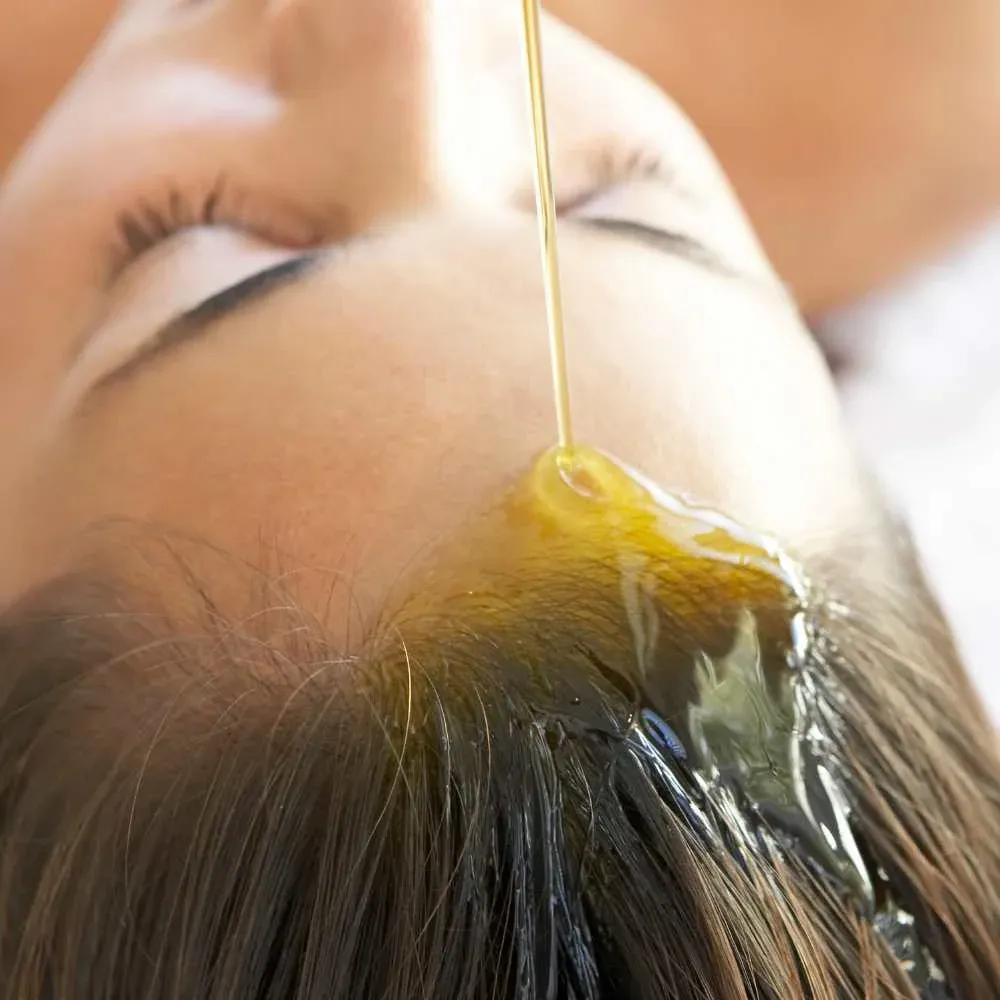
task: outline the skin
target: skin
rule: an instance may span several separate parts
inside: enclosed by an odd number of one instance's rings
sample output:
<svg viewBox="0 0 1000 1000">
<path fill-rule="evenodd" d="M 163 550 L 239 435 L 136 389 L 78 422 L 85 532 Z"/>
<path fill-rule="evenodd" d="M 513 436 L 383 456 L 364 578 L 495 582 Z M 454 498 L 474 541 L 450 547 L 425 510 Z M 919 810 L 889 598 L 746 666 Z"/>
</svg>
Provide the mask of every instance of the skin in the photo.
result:
<svg viewBox="0 0 1000 1000">
<path fill-rule="evenodd" d="M 691 115 L 728 171 L 771 260 L 808 314 L 855 298 L 932 254 L 993 213 L 1000 199 L 1000 121 L 997 80 L 1000 8 L 991 0 L 850 0 L 816 5 L 799 0 L 706 0 L 695 5 L 685 0 L 548 0 L 549 10 L 650 76 Z M 16 152 L 77 69 L 118 6 L 114 0 L 12 0 L 0 14 L 0 171 Z"/>
<path fill-rule="evenodd" d="M 6 442 L 0 489 L 0 599 L 7 600 L 95 551 L 93 527 L 122 519 L 162 527 L 259 566 L 271 551 L 295 565 L 345 572 L 362 615 L 374 614 L 399 580 L 429 549 L 498 498 L 553 441 L 554 431 L 516 15 L 489 4 L 457 3 L 444 23 L 414 0 L 372 0 L 363 7 L 329 0 L 219 0 L 197 6 L 139 0 L 128 7 L 0 189 L 0 439 Z M 552 20 L 545 25 L 555 165 L 564 216 L 560 241 L 579 440 L 606 449 L 651 477 L 800 547 L 816 547 L 861 524 L 870 508 L 844 437 L 829 375 L 703 143 L 676 107 L 631 69 Z M 132 371 L 110 375 L 165 322 L 240 279 L 303 253 L 314 250 L 302 273 Z M 196 225 L 125 265 L 117 218 L 140 204 L 166 208 L 174 189 L 195 205 L 212 191 L 226 177 L 212 227 Z M 683 235 L 723 263 L 707 268 L 631 236 L 587 226 L 584 216 L 623 219 Z M 101 557 L 127 563 L 126 549 L 102 536 Z M 626 176 L 638 150 L 644 174 Z"/>
</svg>

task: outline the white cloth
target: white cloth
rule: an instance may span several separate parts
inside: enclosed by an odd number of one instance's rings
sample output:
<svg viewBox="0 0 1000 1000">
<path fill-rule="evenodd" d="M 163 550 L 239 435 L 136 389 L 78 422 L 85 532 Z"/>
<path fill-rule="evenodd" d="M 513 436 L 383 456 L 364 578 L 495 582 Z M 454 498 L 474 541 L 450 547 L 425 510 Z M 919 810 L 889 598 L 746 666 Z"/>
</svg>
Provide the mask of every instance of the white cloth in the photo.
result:
<svg viewBox="0 0 1000 1000">
<path fill-rule="evenodd" d="M 947 257 L 915 273 L 897 285 L 823 320 L 818 335 L 846 364 L 839 381 L 848 420 L 859 446 L 912 526 L 930 578 L 954 627 L 968 666 L 996 721 L 1000 724 L 1000 657 L 997 646 L 1000 626 L 1000 220 Z"/>
</svg>

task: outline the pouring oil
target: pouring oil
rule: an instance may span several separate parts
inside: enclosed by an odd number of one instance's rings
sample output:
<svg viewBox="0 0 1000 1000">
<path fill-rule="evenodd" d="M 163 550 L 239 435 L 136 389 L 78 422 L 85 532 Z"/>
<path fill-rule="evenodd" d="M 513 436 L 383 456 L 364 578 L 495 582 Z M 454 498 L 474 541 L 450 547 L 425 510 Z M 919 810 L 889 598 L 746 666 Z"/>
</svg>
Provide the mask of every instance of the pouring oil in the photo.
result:
<svg viewBox="0 0 1000 1000">
<path fill-rule="evenodd" d="M 712 511 L 693 507 L 663 492 L 615 459 L 573 441 L 557 240 L 557 220 L 550 161 L 538 0 L 521 0 L 535 160 L 535 184 L 558 439 L 498 505 L 473 522 L 417 575 L 392 623 L 416 657 L 459 662 L 458 648 L 490 636 L 482 657 L 510 673 L 511 688 L 529 687 L 537 716 L 553 728 L 553 745 L 609 727 L 649 762 L 666 795 L 705 837 L 755 852 L 765 828 L 793 840 L 819 867 L 862 896 L 871 896 L 870 882 L 850 834 L 842 796 L 818 761 L 816 706 L 805 666 L 809 656 L 809 589 L 800 569 L 777 544 Z M 613 722 L 593 694 L 603 686 L 623 697 L 627 716 Z M 496 650 L 505 645 L 519 652 L 496 659 Z M 430 646 L 421 653 L 421 636 L 430 636 Z"/>
<path fill-rule="evenodd" d="M 429 675 L 486 669 L 500 676 L 510 700 L 500 724 L 542 729 L 555 763 L 576 746 L 612 745 L 640 760 L 664 801 L 713 849 L 723 849 L 741 863 L 769 852 L 795 855 L 868 914 L 898 955 L 923 953 L 907 914 L 878 906 L 876 880 L 853 833 L 848 793 L 838 771 L 830 705 L 814 670 L 816 599 L 801 568 L 775 541 L 714 512 L 672 497 L 614 458 L 577 443 L 573 439 L 537 0 L 523 0 L 524 30 L 534 141 L 536 190 L 558 441 L 514 486 L 501 503 L 472 522 L 418 574 L 393 619 L 394 633 L 404 638 L 407 658 Z M 492 706 L 479 705 L 488 721 Z"/>
</svg>

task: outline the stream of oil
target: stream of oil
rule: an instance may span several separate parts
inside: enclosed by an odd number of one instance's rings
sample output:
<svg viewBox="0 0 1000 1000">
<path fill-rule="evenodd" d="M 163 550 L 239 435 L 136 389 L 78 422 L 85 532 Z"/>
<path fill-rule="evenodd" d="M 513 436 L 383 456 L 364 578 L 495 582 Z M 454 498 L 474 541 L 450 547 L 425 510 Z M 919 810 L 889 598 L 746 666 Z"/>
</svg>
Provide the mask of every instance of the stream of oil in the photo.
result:
<svg viewBox="0 0 1000 1000">
<path fill-rule="evenodd" d="M 557 214 L 548 141 L 548 128 L 540 27 L 539 0 L 522 0 L 523 10 L 525 47 L 535 164 L 535 187 L 544 281 L 551 368 L 559 445 L 565 452 L 573 447 L 573 436 L 558 253 Z"/>
</svg>

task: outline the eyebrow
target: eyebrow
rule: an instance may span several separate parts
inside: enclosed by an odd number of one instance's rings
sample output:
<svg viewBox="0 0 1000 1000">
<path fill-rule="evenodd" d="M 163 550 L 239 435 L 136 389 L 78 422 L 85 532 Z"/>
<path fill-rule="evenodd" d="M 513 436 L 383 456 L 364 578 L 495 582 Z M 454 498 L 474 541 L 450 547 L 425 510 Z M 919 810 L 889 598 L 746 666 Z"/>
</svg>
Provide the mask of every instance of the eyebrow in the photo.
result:
<svg viewBox="0 0 1000 1000">
<path fill-rule="evenodd" d="M 91 390 L 91 394 L 130 378 L 167 353 L 211 330 L 217 323 L 252 303 L 265 298 L 281 288 L 294 283 L 315 266 L 326 254 L 320 251 L 310 251 L 272 265 L 222 289 L 170 320 L 115 368 L 98 380 Z"/>
<path fill-rule="evenodd" d="M 330 249 L 320 249 L 307 252 L 263 269 L 213 294 L 192 308 L 171 319 L 120 364 L 95 383 L 88 396 L 130 379 L 168 353 L 210 332 L 221 321 L 254 302 L 261 301 L 282 288 L 296 282 L 329 256 Z M 562 221 L 574 227 L 616 234 L 697 266 L 721 277 L 748 280 L 746 275 L 734 268 L 705 244 L 689 235 L 628 220 L 596 217 L 566 216 Z"/>
</svg>

